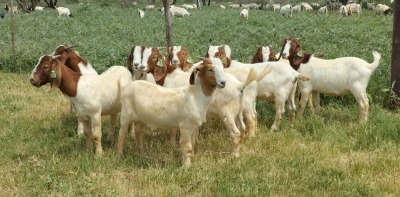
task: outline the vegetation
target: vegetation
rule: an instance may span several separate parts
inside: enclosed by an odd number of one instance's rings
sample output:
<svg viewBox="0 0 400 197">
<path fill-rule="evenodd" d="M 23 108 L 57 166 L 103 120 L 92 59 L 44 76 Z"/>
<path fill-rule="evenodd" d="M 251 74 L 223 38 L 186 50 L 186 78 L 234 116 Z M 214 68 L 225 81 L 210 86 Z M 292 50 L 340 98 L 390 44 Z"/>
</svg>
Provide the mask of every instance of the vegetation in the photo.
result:
<svg viewBox="0 0 400 197">
<path fill-rule="evenodd" d="M 105 156 L 96 159 L 93 153 L 84 149 L 84 139 L 76 135 L 76 116 L 68 113 L 69 101 L 58 91 L 48 93 L 48 86 L 37 89 L 28 83 L 29 75 L 41 55 L 50 54 L 59 44 L 72 44 L 100 72 L 113 64 L 124 65 L 132 45 L 165 46 L 165 28 L 164 19 L 160 11 L 146 11 L 146 17 L 141 20 L 137 15 L 137 7 L 103 6 L 99 4 L 68 4 L 75 18 L 58 18 L 55 9 L 15 16 L 15 56 L 11 48 L 11 27 L 9 14 L 4 20 L 0 20 L 0 29 L 4 30 L 0 40 L 0 142 L 0 189 L 0 196 L 211 196 L 399 196 L 400 158 L 400 131 L 399 114 L 395 111 L 387 111 L 382 107 L 390 96 L 390 64 L 393 16 L 377 17 L 370 11 L 364 10 L 361 16 L 340 17 L 335 11 L 324 17 L 311 12 L 297 14 L 288 19 L 282 17 L 276 12 L 261 10 L 251 10 L 249 20 L 240 20 L 238 10 L 222 10 L 215 6 L 193 11 L 190 18 L 172 18 L 174 45 L 186 45 L 192 57 L 203 56 L 208 45 L 227 44 L 231 46 L 233 58 L 248 63 L 259 45 L 272 45 L 278 53 L 283 37 L 292 36 L 298 37 L 306 52 L 323 52 L 326 58 L 356 56 L 372 62 L 372 50 L 378 50 L 382 55 L 381 64 L 373 75 L 368 90 L 371 105 L 369 122 L 364 124 L 357 123 L 358 106 L 352 96 L 338 97 L 322 96 L 322 111 L 317 115 L 308 109 L 303 118 L 296 118 L 295 126 L 291 128 L 285 115 L 280 132 L 272 133 L 267 129 L 272 125 L 274 112 L 270 102 L 263 101 L 257 102 L 259 134 L 255 139 L 245 139 L 240 158 L 234 159 L 230 156 L 231 140 L 220 121 L 208 121 L 204 126 L 200 135 L 200 142 L 196 145 L 193 166 L 187 169 L 180 168 L 180 150 L 168 144 L 168 133 L 163 130 L 148 130 L 144 138 L 144 153 L 138 154 L 133 152 L 134 140 L 130 139 L 125 149 L 126 156 L 122 159 L 117 158 L 113 144 L 104 143 Z M 108 128 L 107 118 L 103 118 L 103 132 Z"/>
</svg>

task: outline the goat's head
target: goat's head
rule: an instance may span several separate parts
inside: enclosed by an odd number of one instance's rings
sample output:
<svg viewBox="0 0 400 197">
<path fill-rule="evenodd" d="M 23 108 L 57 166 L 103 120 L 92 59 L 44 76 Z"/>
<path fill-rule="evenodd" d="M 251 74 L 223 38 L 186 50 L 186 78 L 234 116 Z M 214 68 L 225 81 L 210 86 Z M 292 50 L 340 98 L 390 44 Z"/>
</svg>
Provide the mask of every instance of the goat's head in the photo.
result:
<svg viewBox="0 0 400 197">
<path fill-rule="evenodd" d="M 312 55 L 309 53 L 303 53 L 303 51 L 297 39 L 290 37 L 287 38 L 285 38 L 282 44 L 282 47 L 280 55 L 278 59 L 279 60 L 281 56 L 286 59 L 286 57 L 289 61 L 291 66 L 296 70 L 299 68 L 301 63 L 307 63 Z"/>
<path fill-rule="evenodd" d="M 142 64 L 143 68 L 143 72 L 152 73 L 156 82 L 164 78 L 167 72 L 167 65 L 165 59 L 161 53 L 160 52 L 158 48 L 154 47 L 152 48 L 145 48 L 143 54 Z"/>
<path fill-rule="evenodd" d="M 175 68 L 180 67 L 183 71 L 187 71 L 193 66 L 193 62 L 191 57 L 187 51 L 185 47 L 179 46 L 174 46 L 169 48 L 169 51 L 166 57 L 166 62 L 172 66 L 177 67 Z"/>
<path fill-rule="evenodd" d="M 211 44 L 208 48 L 207 52 L 205 56 L 206 58 L 211 57 L 215 57 L 220 58 L 225 68 L 229 67 L 231 63 L 230 54 L 231 56 L 231 50 L 229 46 L 227 45 L 215 46 L 211 46 Z"/>
<path fill-rule="evenodd" d="M 51 85 L 51 90 L 54 90 L 58 88 L 61 83 L 61 69 L 62 63 L 59 61 L 57 56 L 45 55 L 40 58 L 38 63 L 32 71 L 32 72 L 30 76 L 30 82 L 33 86 L 40 87 L 48 83 L 52 84 Z"/>
<path fill-rule="evenodd" d="M 142 60 L 143 52 L 145 48 L 144 46 L 135 46 L 131 48 L 131 51 L 128 57 L 127 62 L 127 67 L 130 72 L 133 73 L 134 69 L 136 71 L 140 69 L 144 69 L 144 66 L 141 65 Z"/>
<path fill-rule="evenodd" d="M 269 61 L 276 61 L 275 53 L 273 51 L 272 46 L 261 46 L 257 48 L 257 51 L 253 58 L 252 63 L 266 62 Z"/>
<path fill-rule="evenodd" d="M 200 65 L 199 64 L 191 74 L 189 83 L 192 85 L 196 84 L 195 83 L 195 77 L 200 78 L 200 82 L 202 89 L 203 93 L 207 96 L 210 96 L 216 88 L 224 88 L 226 83 L 223 73 L 224 73 L 223 66 L 221 60 L 218 58 L 201 58 L 203 61 Z"/>
</svg>

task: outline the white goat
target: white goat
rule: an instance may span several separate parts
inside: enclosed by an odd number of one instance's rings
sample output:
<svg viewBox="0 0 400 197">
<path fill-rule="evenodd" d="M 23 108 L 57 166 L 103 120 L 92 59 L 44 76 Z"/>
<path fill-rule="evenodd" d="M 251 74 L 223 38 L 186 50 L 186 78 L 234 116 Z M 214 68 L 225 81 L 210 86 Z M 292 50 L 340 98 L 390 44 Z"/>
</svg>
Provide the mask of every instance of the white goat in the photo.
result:
<svg viewBox="0 0 400 197">
<path fill-rule="evenodd" d="M 69 9 L 65 7 L 56 7 L 56 9 L 58 12 L 59 19 L 61 16 L 73 17 Z"/>
<path fill-rule="evenodd" d="M 281 8 L 280 4 L 273 4 L 273 11 L 279 11 Z"/>
<path fill-rule="evenodd" d="M 312 91 L 314 106 L 316 111 L 319 111 L 319 93 L 331 95 L 342 95 L 353 94 L 360 108 L 359 118 L 360 122 L 367 121 L 369 105 L 366 89 L 368 85 L 368 82 L 373 72 L 377 67 L 382 56 L 377 52 L 373 50 L 373 55 L 374 59 L 372 63 L 368 64 L 365 60 L 355 57 L 345 57 L 326 60 L 315 57 L 311 54 L 302 52 L 302 49 L 298 41 L 294 38 L 286 38 L 283 43 L 282 50 L 282 57 L 288 58 L 291 66 L 299 72 L 310 77 L 310 81 L 299 81 L 299 88 L 301 93 L 301 97 L 299 114 L 302 115 L 307 101 L 308 96 Z"/>
<path fill-rule="evenodd" d="M 181 17 L 190 16 L 190 13 L 184 8 L 179 7 L 172 5 L 170 7 L 170 13 L 172 17 L 174 16 Z"/>
<path fill-rule="evenodd" d="M 384 4 L 379 4 L 375 6 L 374 9 L 374 13 L 377 15 L 388 15 L 389 13 L 393 13 L 393 10 L 388 6 Z"/>
<path fill-rule="evenodd" d="M 240 17 L 246 19 L 248 19 L 249 15 L 249 13 L 248 9 L 243 9 L 240 13 Z"/>
<path fill-rule="evenodd" d="M 145 8 L 145 10 L 154 10 L 155 9 L 155 5 L 147 5 Z"/>
<path fill-rule="evenodd" d="M 51 91 L 59 88 L 62 93 L 73 103 L 79 118 L 83 123 L 86 140 L 86 147 L 92 150 L 94 142 L 95 148 L 95 152 L 97 156 L 101 156 L 103 152 L 101 144 L 101 138 L 102 134 L 101 125 L 101 115 L 111 115 L 115 116 L 121 111 L 121 92 L 124 87 L 132 81 L 130 72 L 125 67 L 119 66 L 112 66 L 101 75 L 81 75 L 67 67 L 58 60 L 52 56 L 42 56 L 38 63 L 32 71 L 30 78 L 30 83 L 38 88 L 48 83 L 51 83 Z M 113 141 L 115 125 L 110 125 L 109 139 Z"/>
<path fill-rule="evenodd" d="M 226 7 L 224 5 L 220 4 L 220 8 L 222 9 L 226 9 Z"/>
<path fill-rule="evenodd" d="M 317 13 L 320 14 L 328 15 L 328 11 L 327 6 L 322 6 L 324 7 L 319 8 Z"/>
<path fill-rule="evenodd" d="M 5 8 L 4 6 L 5 11 L 9 13 L 18 14 L 19 12 L 18 11 L 18 7 L 16 6 L 11 7 L 13 8 L 9 7 L 11 6 L 5 5 Z"/>
<path fill-rule="evenodd" d="M 183 166 L 189 166 L 191 163 L 191 157 L 193 153 L 192 138 L 193 132 L 201 126 L 205 121 L 206 111 L 211 101 L 214 92 L 216 88 L 222 88 L 226 85 L 223 76 L 223 69 L 220 60 L 211 58 L 212 59 L 204 59 L 202 64 L 196 68 L 196 71 L 192 72 L 190 79 L 190 85 L 183 87 L 171 89 L 156 85 L 143 80 L 137 80 L 132 82 L 123 89 L 122 96 L 121 127 L 119 131 L 118 148 L 117 152 L 119 156 L 123 156 L 123 149 L 128 130 L 130 124 L 134 123 L 136 145 L 140 150 L 142 147 L 143 129 L 145 125 L 152 127 L 163 128 L 179 128 L 181 136 L 180 139 L 180 145 L 182 153 L 183 162 Z"/>
<path fill-rule="evenodd" d="M 301 12 L 301 5 L 295 5 L 297 6 L 293 6 L 291 9 L 292 13 L 296 13 Z"/>
<path fill-rule="evenodd" d="M 289 4 L 285 5 L 280 8 L 280 14 L 285 17 L 285 16 L 288 17 L 292 17 L 292 8 L 291 10 L 292 6 Z"/>
<path fill-rule="evenodd" d="M 308 11 L 312 11 L 313 9 L 311 5 L 307 3 L 303 2 L 301 4 L 303 10 Z"/>
<path fill-rule="evenodd" d="M 234 60 L 230 60 L 220 46 L 217 51 L 209 48 L 207 55 L 210 57 L 218 57 L 222 59 L 222 61 L 227 63 L 223 65 L 226 67 L 225 72 L 232 74 L 242 82 L 251 68 L 255 69 L 259 73 L 268 65 L 272 65 L 272 72 L 262 79 L 257 84 L 257 99 L 274 99 L 276 113 L 274 122 L 271 128 L 272 132 L 278 130 L 282 117 L 282 111 L 284 107 L 284 103 L 289 99 L 289 116 L 291 125 L 293 126 L 295 109 L 294 96 L 297 83 L 296 84 L 297 79 L 302 80 L 309 80 L 308 77 L 301 74 L 296 71 L 287 64 L 280 62 L 268 62 L 253 64 L 242 63 Z M 253 108 L 255 111 L 255 102 Z"/>
<path fill-rule="evenodd" d="M 339 9 L 339 11 L 338 11 L 340 15 L 348 16 L 348 8 L 344 5 L 342 5 Z"/>
<path fill-rule="evenodd" d="M 146 13 L 138 8 L 138 14 L 140 18 L 144 18 L 145 14 Z"/>
</svg>

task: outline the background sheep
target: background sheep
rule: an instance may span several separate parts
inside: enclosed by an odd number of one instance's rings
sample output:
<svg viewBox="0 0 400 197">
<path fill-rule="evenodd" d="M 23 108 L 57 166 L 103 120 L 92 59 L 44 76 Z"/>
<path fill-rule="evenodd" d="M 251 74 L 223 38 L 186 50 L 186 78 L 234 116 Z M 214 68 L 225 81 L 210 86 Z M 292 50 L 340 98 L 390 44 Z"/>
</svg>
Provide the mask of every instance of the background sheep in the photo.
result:
<svg viewBox="0 0 400 197">
<path fill-rule="evenodd" d="M 243 9 L 240 13 L 240 17 L 246 19 L 248 19 L 249 15 L 249 13 L 248 9 Z"/>
</svg>

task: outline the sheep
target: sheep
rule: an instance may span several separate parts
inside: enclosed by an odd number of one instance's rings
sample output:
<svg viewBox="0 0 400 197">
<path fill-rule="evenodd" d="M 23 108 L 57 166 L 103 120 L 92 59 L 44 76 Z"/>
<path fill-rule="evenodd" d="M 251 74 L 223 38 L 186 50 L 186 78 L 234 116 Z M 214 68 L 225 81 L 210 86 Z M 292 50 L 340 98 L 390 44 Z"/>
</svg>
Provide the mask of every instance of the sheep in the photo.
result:
<svg viewBox="0 0 400 197">
<path fill-rule="evenodd" d="M 4 10 L 9 13 L 12 13 L 17 15 L 19 13 L 18 8 L 17 6 L 13 6 L 12 9 L 10 6 L 6 5 L 5 4 Z"/>
<path fill-rule="evenodd" d="M 145 14 L 146 13 L 138 8 L 138 14 L 140 18 L 144 18 Z"/>
<path fill-rule="evenodd" d="M 230 4 L 229 7 L 232 8 L 240 8 L 240 5 L 238 4 Z"/>
<path fill-rule="evenodd" d="M 346 7 L 348 14 L 349 15 L 351 15 L 355 13 L 358 15 L 362 14 L 361 13 L 361 6 L 360 4 L 352 3 L 351 4 L 347 4 Z"/>
<path fill-rule="evenodd" d="M 184 4 L 180 7 L 187 9 L 188 10 L 192 10 L 196 8 L 192 5 Z"/>
<path fill-rule="evenodd" d="M 32 6 L 26 6 L 27 10 L 32 11 L 43 11 L 44 9 L 45 8 L 41 6 L 37 6 L 33 8 Z"/>
<path fill-rule="evenodd" d="M 266 64 L 272 66 L 272 72 L 261 80 L 257 82 L 257 92 L 256 94 L 257 98 L 265 100 L 270 99 L 274 99 L 275 107 L 275 119 L 271 129 L 273 131 L 277 131 L 280 125 L 282 117 L 282 111 L 284 107 L 284 103 L 288 100 L 289 106 L 289 117 L 291 125 L 293 126 L 294 122 L 295 109 L 296 107 L 294 103 L 294 95 L 297 85 L 296 80 L 310 80 L 307 76 L 301 74 L 296 71 L 288 64 L 281 62 L 268 62 L 253 64 L 247 64 L 232 60 L 227 56 L 224 50 L 223 51 L 220 46 L 218 52 L 214 49 L 208 51 L 205 57 L 218 57 L 224 62 L 225 72 L 232 74 L 241 81 L 245 79 L 245 74 L 249 72 L 249 69 L 254 68 L 258 72 L 265 68 Z M 253 107 L 255 111 L 255 102 Z"/>
<path fill-rule="evenodd" d="M 249 15 L 249 13 L 248 9 L 243 9 L 240 13 L 240 17 L 246 19 L 248 19 Z"/>
<path fill-rule="evenodd" d="M 312 91 L 315 110 L 318 112 L 320 108 L 319 99 L 319 93 L 338 96 L 343 95 L 352 94 L 355 98 L 360 108 L 359 117 L 359 122 L 366 122 L 368 118 L 368 113 L 369 105 L 366 90 L 370 77 L 379 64 L 381 57 L 380 52 L 372 51 L 374 59 L 372 63 L 369 63 L 362 59 L 355 57 L 344 57 L 326 60 L 315 57 L 309 53 L 303 53 L 302 49 L 297 39 L 289 37 L 283 40 L 281 53 L 283 58 L 288 58 L 290 64 L 295 70 L 310 77 L 310 82 L 299 81 L 299 88 L 301 93 L 301 97 L 299 115 L 303 114 L 307 98 L 305 95 L 309 95 Z"/>
<path fill-rule="evenodd" d="M 62 63 L 54 56 L 48 55 L 44 55 L 39 60 L 39 62 L 32 71 L 30 78 L 30 82 L 33 86 L 40 87 L 46 84 L 50 83 L 51 87 L 50 92 L 58 88 L 74 105 L 79 118 L 83 122 L 86 139 L 86 147 L 91 151 L 94 142 L 96 156 L 101 156 L 103 152 L 101 144 L 101 138 L 102 134 L 101 125 L 101 115 L 108 115 L 116 116 L 121 111 L 121 90 L 132 81 L 130 72 L 124 66 L 113 66 L 108 69 L 101 75 L 81 75 L 66 66 Z M 113 139 L 114 136 L 109 136 L 109 139 Z"/>
<path fill-rule="evenodd" d="M 388 15 L 389 13 L 393 13 L 393 10 L 388 6 L 384 4 L 379 4 L 377 5 L 376 5 L 374 9 L 374 13 L 377 15 Z"/>
<path fill-rule="evenodd" d="M 191 166 L 191 157 L 193 153 L 192 138 L 193 132 L 200 127 L 205 120 L 206 111 L 210 103 L 216 88 L 224 88 L 225 84 L 225 80 L 223 77 L 223 69 L 221 65 L 221 61 L 217 59 L 209 58 L 202 61 L 204 62 L 195 69 L 192 73 L 189 81 L 190 85 L 178 88 L 170 89 L 153 84 L 143 80 L 137 80 L 132 82 L 125 87 L 122 92 L 122 108 L 120 117 L 121 126 L 119 132 L 119 136 L 117 148 L 117 155 L 123 156 L 123 149 L 129 125 L 135 124 L 134 129 L 136 144 L 140 150 L 142 147 L 143 129 L 145 125 L 152 127 L 163 128 L 179 128 L 181 136 L 180 139 L 180 146 L 182 153 L 182 166 Z"/>
<path fill-rule="evenodd" d="M 375 3 L 374 2 L 372 3 L 367 2 L 367 9 L 374 10 L 375 6 Z"/>
<path fill-rule="evenodd" d="M 285 17 L 285 16 L 288 17 L 292 17 L 292 8 L 291 10 L 292 6 L 289 4 L 285 5 L 280 8 L 280 14 Z"/>
<path fill-rule="evenodd" d="M 317 12 L 319 14 L 321 14 L 328 15 L 328 11 L 327 6 L 322 6 L 324 7 L 319 8 Z"/>
<path fill-rule="evenodd" d="M 69 9 L 65 7 L 55 7 L 58 12 L 59 19 L 61 16 L 73 17 Z"/>
<path fill-rule="evenodd" d="M 57 56 L 57 59 L 62 63 L 74 71 L 82 75 L 98 75 L 97 71 L 93 68 L 91 64 L 81 57 L 74 51 L 71 49 L 75 46 L 59 45 L 52 54 L 53 56 Z M 83 135 L 84 131 L 83 130 L 83 126 L 82 122 L 78 119 L 77 133 L 79 136 Z M 110 117 L 110 122 L 115 122 L 116 117 Z M 73 103 L 71 102 L 70 108 L 70 112 L 74 111 L 73 110 Z"/>
<path fill-rule="evenodd" d="M 224 5 L 220 4 L 220 8 L 222 9 L 226 9 L 226 7 Z"/>
<path fill-rule="evenodd" d="M 170 13 L 172 17 L 177 16 L 177 17 L 181 17 L 190 16 L 190 13 L 184 8 L 179 7 L 172 5 L 170 7 Z"/>
</svg>

